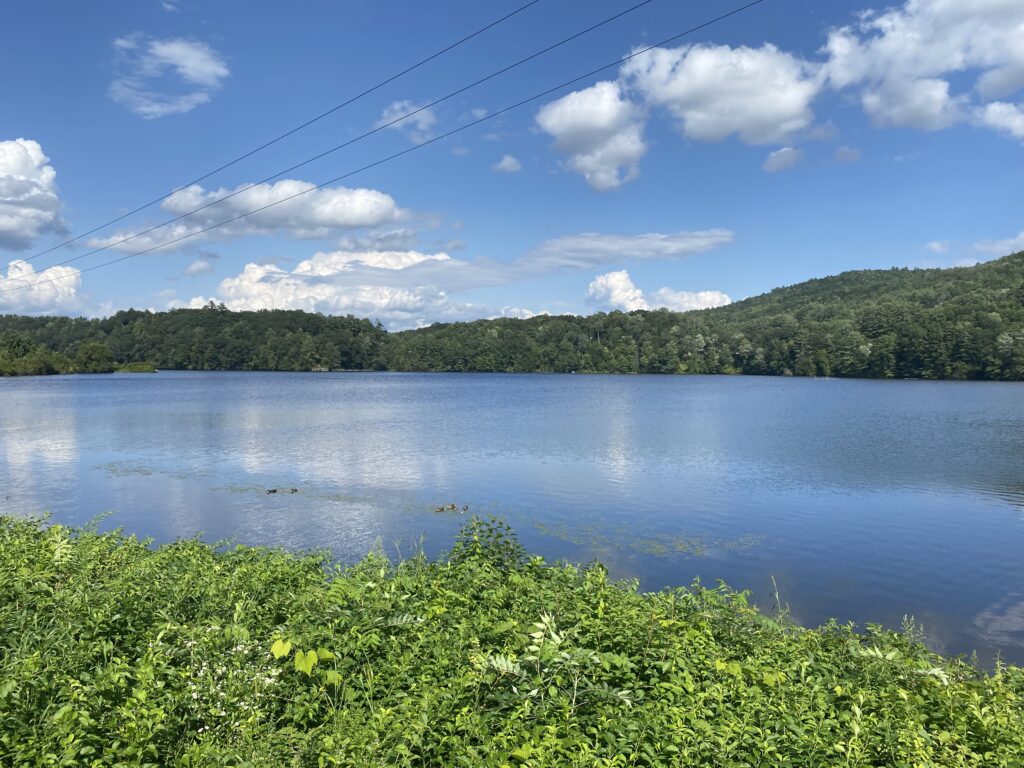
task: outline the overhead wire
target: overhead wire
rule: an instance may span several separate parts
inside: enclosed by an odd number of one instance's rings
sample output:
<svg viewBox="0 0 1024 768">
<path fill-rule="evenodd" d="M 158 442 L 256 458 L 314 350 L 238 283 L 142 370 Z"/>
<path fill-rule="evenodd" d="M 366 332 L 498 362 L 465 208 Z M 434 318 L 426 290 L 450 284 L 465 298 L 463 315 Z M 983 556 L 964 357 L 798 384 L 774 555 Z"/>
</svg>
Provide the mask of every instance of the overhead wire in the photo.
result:
<svg viewBox="0 0 1024 768">
<path fill-rule="evenodd" d="M 67 265 L 134 240 L 175 223 L 244 193 L 249 190 L 267 183 L 405 121 L 438 105 L 529 62 L 649 4 L 655 0 L 642 0 L 637 3 L 578 32 L 499 69 L 460 88 L 388 121 L 377 124 L 374 128 L 271 175 L 235 190 L 162 222 L 96 247 L 90 250 L 50 265 L 48 268 Z"/>
<path fill-rule="evenodd" d="M 188 182 L 175 188 L 171 192 L 152 200 L 89 230 L 40 251 L 22 260 L 29 261 L 68 245 L 108 227 L 165 200 L 176 193 L 203 181 L 312 125 L 447 53 L 537 4 L 542 0 L 530 0 L 512 11 L 368 88 L 308 120 Z"/>
<path fill-rule="evenodd" d="M 727 19 L 760 4 L 766 0 L 752 0 L 745 4 L 651 45 L 638 49 L 627 55 L 487 115 L 471 121 L 430 139 L 286 197 L 171 240 L 95 265 L 76 271 L 75 275 L 107 267 L 184 241 L 284 203 L 419 150 L 526 105 L 642 55 Z M 0 295 L 68 278 L 74 275 L 67 274 L 18 286 L 0 291 Z"/>
</svg>

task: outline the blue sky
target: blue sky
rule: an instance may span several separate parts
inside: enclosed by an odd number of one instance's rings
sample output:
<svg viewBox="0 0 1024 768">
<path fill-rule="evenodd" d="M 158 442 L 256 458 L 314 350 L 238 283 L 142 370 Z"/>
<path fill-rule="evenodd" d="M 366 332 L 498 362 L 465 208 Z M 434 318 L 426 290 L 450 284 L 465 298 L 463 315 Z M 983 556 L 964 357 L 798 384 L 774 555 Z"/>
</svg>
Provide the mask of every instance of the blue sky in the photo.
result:
<svg viewBox="0 0 1024 768">
<path fill-rule="evenodd" d="M 412 2 L 279 3 L 128 0 L 102 3 L 21 3 L 6 9 L 0 67 L 0 312 L 104 315 L 128 306 L 157 309 L 222 301 L 234 308 L 285 307 L 375 317 L 393 329 L 466 318 L 668 306 L 677 309 L 711 306 L 847 269 L 962 265 L 1024 249 L 1024 5 L 1017 0 L 911 0 L 893 6 L 768 0 L 731 18 L 445 140 L 426 144 L 429 139 L 743 4 L 657 0 L 543 57 L 287 175 L 128 243 L 118 241 L 274 174 L 623 10 L 638 0 L 541 1 L 450 53 L 202 183 L 69 246 L 33 255 L 164 194 L 344 100 L 525 3 Z M 417 151 L 237 222 L 108 267 L 78 271 L 180 237 L 414 146 Z"/>
</svg>

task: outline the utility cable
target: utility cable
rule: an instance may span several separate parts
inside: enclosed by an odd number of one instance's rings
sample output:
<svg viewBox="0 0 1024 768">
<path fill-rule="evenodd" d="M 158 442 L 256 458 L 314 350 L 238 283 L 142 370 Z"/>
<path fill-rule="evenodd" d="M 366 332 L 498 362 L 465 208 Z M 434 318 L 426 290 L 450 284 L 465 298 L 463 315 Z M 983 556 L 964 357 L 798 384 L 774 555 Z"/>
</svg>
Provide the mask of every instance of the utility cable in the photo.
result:
<svg viewBox="0 0 1024 768">
<path fill-rule="evenodd" d="M 433 144 L 512 111 L 607 70 L 618 66 L 630 60 L 722 21 L 760 4 L 766 0 L 753 0 L 748 3 L 654 44 L 637 50 L 630 54 L 527 98 L 418 144 L 279 200 L 160 244 L 80 270 L 74 274 L 80 274 L 109 266 L 189 239 L 242 219 L 343 180 Z M 73 275 L 63 275 L 29 283 L 0 291 L 0 295 L 68 278 Z"/>
<path fill-rule="evenodd" d="M 374 128 L 274 174 L 240 188 L 160 223 L 53 264 L 49 267 L 66 265 L 126 243 L 170 225 L 239 195 L 262 184 L 267 183 L 398 124 L 414 116 L 457 96 L 591 32 L 649 4 L 655 0 L 643 0 L 636 4 L 587 28 L 542 49 L 456 90 L 384 123 L 377 124 Z"/>
<path fill-rule="evenodd" d="M 79 235 L 54 245 L 22 260 L 29 261 L 75 242 L 88 235 L 92 234 L 161 202 L 177 192 L 199 183 L 294 134 L 389 84 L 447 53 L 540 2 L 539 0 L 530 1 L 414 64 L 387 78 L 293 128 L 183 185 L 179 186 L 169 193 L 144 204 Z"/>
</svg>

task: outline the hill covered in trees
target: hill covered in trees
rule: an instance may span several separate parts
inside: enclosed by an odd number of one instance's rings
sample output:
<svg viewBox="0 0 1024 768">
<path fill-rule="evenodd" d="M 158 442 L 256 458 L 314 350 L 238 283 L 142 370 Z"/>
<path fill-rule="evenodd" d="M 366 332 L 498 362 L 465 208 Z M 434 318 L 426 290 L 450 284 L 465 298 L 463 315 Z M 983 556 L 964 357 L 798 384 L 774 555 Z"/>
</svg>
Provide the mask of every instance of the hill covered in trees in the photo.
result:
<svg viewBox="0 0 1024 768">
<path fill-rule="evenodd" d="M 155 313 L 127 309 L 106 319 L 0 316 L 0 372 L 48 372 L 12 370 L 5 348 L 71 360 L 80 359 L 85 343 L 105 344 L 116 364 L 146 361 L 166 369 L 309 370 L 314 368 L 419 371 L 710 373 L 1024 380 L 1024 252 L 980 265 L 951 269 L 901 269 L 855 271 L 785 287 L 721 308 L 680 313 L 665 310 L 600 313 L 588 316 L 540 316 L 525 320 L 508 318 L 446 324 L 388 334 L 379 323 L 353 317 L 335 317 L 297 311 L 231 312 L 220 306 Z"/>
<path fill-rule="evenodd" d="M 721 308 L 680 313 L 665 310 L 601 313 L 589 316 L 536 317 L 528 320 L 503 319 L 442 325 L 396 334 L 388 347 L 389 367 L 401 370 L 561 371 L 671 373 L 741 373 L 745 374 L 998 379 L 1024 379 L 1024 252 L 980 265 L 951 269 L 903 269 L 852 271 L 783 288 Z"/>
</svg>

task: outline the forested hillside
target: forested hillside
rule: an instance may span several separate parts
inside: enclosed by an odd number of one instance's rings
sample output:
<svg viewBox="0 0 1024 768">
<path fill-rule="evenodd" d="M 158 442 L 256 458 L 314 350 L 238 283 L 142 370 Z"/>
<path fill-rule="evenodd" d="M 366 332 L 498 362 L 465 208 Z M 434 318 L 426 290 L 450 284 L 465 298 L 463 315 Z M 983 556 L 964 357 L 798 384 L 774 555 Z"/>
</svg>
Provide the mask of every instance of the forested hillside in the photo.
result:
<svg viewBox="0 0 1024 768">
<path fill-rule="evenodd" d="M 786 287 L 721 308 L 681 313 L 666 310 L 600 313 L 588 316 L 541 316 L 525 320 L 507 318 L 448 324 L 391 334 L 369 320 L 292 311 L 231 312 L 220 306 L 156 313 L 128 310 L 103 320 L 10 316 L 0 317 L 0 372 L 48 372 L 14 364 L 7 349 L 54 360 L 80 360 L 85 342 L 106 344 L 116 363 L 148 361 L 162 368 L 254 370 L 367 369 L 430 371 L 713 373 L 1024 380 L 1024 252 L 976 266 L 952 269 L 856 271 Z"/>
<path fill-rule="evenodd" d="M 664 310 L 523 319 L 503 319 L 431 327 L 395 335 L 388 348 L 388 367 L 406 370 L 569 371 L 731 373 L 892 377 L 1024 379 L 1024 252 L 985 264 L 959 269 L 857 271 L 802 283 L 717 309 L 679 313 Z"/>
<path fill-rule="evenodd" d="M 3 338 L 24 338 L 71 358 L 89 341 L 104 342 L 118 363 L 146 361 L 166 369 L 205 370 L 309 370 L 317 366 L 333 369 L 370 369 L 381 366 L 387 334 L 379 324 L 350 316 L 338 317 L 295 311 L 232 312 L 211 304 L 207 308 L 196 310 L 186 309 L 155 313 L 129 309 L 102 320 L 84 318 L 0 316 L 0 361 L 3 353 Z"/>
</svg>

